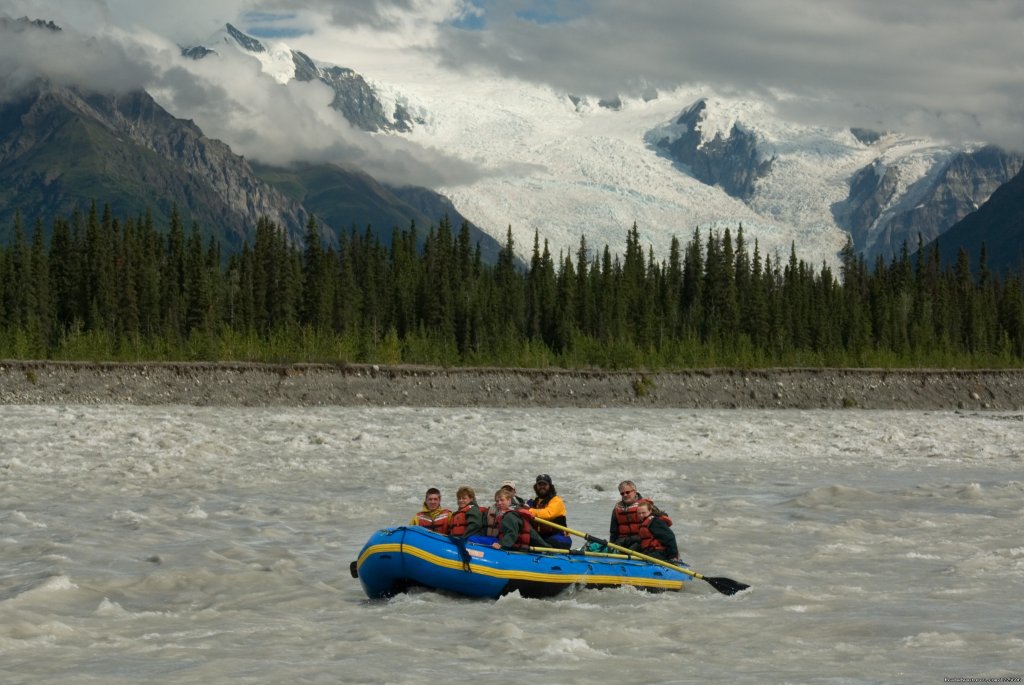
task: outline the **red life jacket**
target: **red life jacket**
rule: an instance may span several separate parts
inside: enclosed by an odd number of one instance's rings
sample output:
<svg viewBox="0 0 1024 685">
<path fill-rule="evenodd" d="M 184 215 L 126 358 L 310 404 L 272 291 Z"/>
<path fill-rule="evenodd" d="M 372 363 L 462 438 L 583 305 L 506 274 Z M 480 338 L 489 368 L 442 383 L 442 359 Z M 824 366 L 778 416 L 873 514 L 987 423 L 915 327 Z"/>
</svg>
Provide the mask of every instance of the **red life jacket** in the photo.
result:
<svg viewBox="0 0 1024 685">
<path fill-rule="evenodd" d="M 650 528 L 651 523 L 657 518 L 662 520 L 669 526 L 673 525 L 671 519 L 664 514 L 650 516 L 640 523 L 639 530 L 641 551 L 646 553 L 652 551 L 665 551 L 666 547 L 651 533 Z"/>
<path fill-rule="evenodd" d="M 446 509 L 442 509 L 435 517 L 431 518 L 430 513 L 425 511 L 418 512 L 416 516 L 417 521 L 417 525 L 427 528 L 435 532 L 443 534 L 447 534 L 449 526 L 451 514 L 450 510 Z"/>
<path fill-rule="evenodd" d="M 625 507 L 621 502 L 615 504 L 614 513 L 617 525 L 617 533 L 619 537 L 631 536 L 635 536 L 639 534 L 640 522 L 637 511 L 639 500 Z"/>
<path fill-rule="evenodd" d="M 514 511 L 518 514 L 522 521 L 522 526 L 513 547 L 517 549 L 524 549 L 529 547 L 531 543 L 531 538 L 530 534 L 532 527 L 530 521 L 530 517 L 521 511 L 509 510 L 503 512 L 500 511 L 496 513 L 495 519 L 499 538 L 501 534 L 501 524 L 502 520 L 506 514 Z"/>
<path fill-rule="evenodd" d="M 452 514 L 448 529 L 448 534 L 459 537 L 464 536 L 468 526 L 467 515 L 469 510 L 475 505 L 473 502 L 460 508 Z"/>
</svg>

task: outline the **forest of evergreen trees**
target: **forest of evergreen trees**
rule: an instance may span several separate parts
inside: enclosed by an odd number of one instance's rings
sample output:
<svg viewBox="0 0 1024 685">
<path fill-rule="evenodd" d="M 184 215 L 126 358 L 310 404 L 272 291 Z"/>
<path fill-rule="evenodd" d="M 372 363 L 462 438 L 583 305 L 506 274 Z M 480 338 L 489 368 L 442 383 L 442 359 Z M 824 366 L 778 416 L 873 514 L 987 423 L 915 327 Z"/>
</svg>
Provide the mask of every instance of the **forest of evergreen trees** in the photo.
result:
<svg viewBox="0 0 1024 685">
<path fill-rule="evenodd" d="M 749 246 L 741 228 L 708 234 L 695 230 L 686 245 L 674 237 L 664 261 L 643 248 L 636 225 L 627 231 L 624 253 L 592 249 L 582 237 L 576 253 L 553 255 L 535 239 L 529 264 L 517 260 L 511 233 L 496 264 L 484 264 L 465 224 L 456 232 L 445 218 L 418 245 L 415 227 L 394 231 L 389 246 L 368 231 L 342 234 L 337 249 L 323 247 L 315 220 L 310 221 L 305 245 L 289 245 L 283 230 L 266 219 L 258 223 L 253 244 L 225 258 L 213 241 L 205 245 L 196 226 L 186 231 L 176 213 L 162 231 L 147 217 L 120 219 L 94 209 L 55 221 L 48 233 L 38 220 L 30 231 L 16 218 L 11 244 L 0 248 L 0 358 L 32 359 L 154 361 L 177 360 L 415 364 L 666 369 L 704 367 L 833 366 L 974 368 L 1018 366 L 1024 358 L 1024 292 L 1019 274 L 1000 279 L 986 269 L 984 253 L 973 271 L 965 253 L 953 266 L 940 264 L 937 252 L 904 249 L 892 259 L 869 265 L 847 245 L 837 275 L 824 263 L 817 270 L 796 256 L 762 255 L 756 242 Z"/>
</svg>

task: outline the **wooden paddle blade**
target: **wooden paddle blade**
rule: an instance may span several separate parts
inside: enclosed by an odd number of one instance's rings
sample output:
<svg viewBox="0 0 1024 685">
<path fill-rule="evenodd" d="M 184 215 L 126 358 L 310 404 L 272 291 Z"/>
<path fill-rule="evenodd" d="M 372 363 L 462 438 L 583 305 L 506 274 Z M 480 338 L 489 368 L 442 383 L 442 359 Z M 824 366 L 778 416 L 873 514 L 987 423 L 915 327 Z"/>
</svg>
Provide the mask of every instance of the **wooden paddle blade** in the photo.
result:
<svg viewBox="0 0 1024 685">
<path fill-rule="evenodd" d="M 710 584 L 721 593 L 727 595 L 733 595 L 741 591 L 748 589 L 750 586 L 725 577 L 703 577 L 701 578 Z"/>
</svg>

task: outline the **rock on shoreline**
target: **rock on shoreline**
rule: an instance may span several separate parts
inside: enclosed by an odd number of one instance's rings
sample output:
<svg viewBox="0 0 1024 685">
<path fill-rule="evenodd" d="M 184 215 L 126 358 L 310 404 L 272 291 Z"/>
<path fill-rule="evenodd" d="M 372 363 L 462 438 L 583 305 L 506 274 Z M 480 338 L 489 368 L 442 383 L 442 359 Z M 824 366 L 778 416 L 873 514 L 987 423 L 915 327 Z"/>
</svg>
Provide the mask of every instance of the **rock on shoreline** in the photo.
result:
<svg viewBox="0 0 1024 685">
<path fill-rule="evenodd" d="M 0 404 L 107 404 L 225 406 L 390 406 L 443 407 L 617 407 L 796 409 L 1024 410 L 1024 370 L 742 369 L 716 369 L 667 372 L 554 370 L 357 365 L 214 363 L 98 363 L 0 360 Z"/>
</svg>

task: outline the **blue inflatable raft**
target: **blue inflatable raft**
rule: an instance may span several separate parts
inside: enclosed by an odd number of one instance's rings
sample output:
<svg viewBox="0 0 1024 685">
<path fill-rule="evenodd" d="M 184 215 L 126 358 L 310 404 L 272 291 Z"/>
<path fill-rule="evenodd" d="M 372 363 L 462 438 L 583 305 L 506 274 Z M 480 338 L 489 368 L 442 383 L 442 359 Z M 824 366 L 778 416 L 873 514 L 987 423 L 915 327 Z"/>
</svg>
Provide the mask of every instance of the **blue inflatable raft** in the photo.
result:
<svg viewBox="0 0 1024 685">
<path fill-rule="evenodd" d="M 653 591 L 679 591 L 693 578 L 689 575 L 657 564 L 623 555 L 568 550 L 544 552 L 496 550 L 486 545 L 438 534 L 416 525 L 380 529 L 372 535 L 350 568 L 352 575 L 358 578 L 367 596 L 372 599 L 386 598 L 414 587 L 423 587 L 474 598 L 496 598 L 517 590 L 522 596 L 536 598 L 553 596 L 570 587 L 607 588 L 630 586 Z"/>
</svg>

